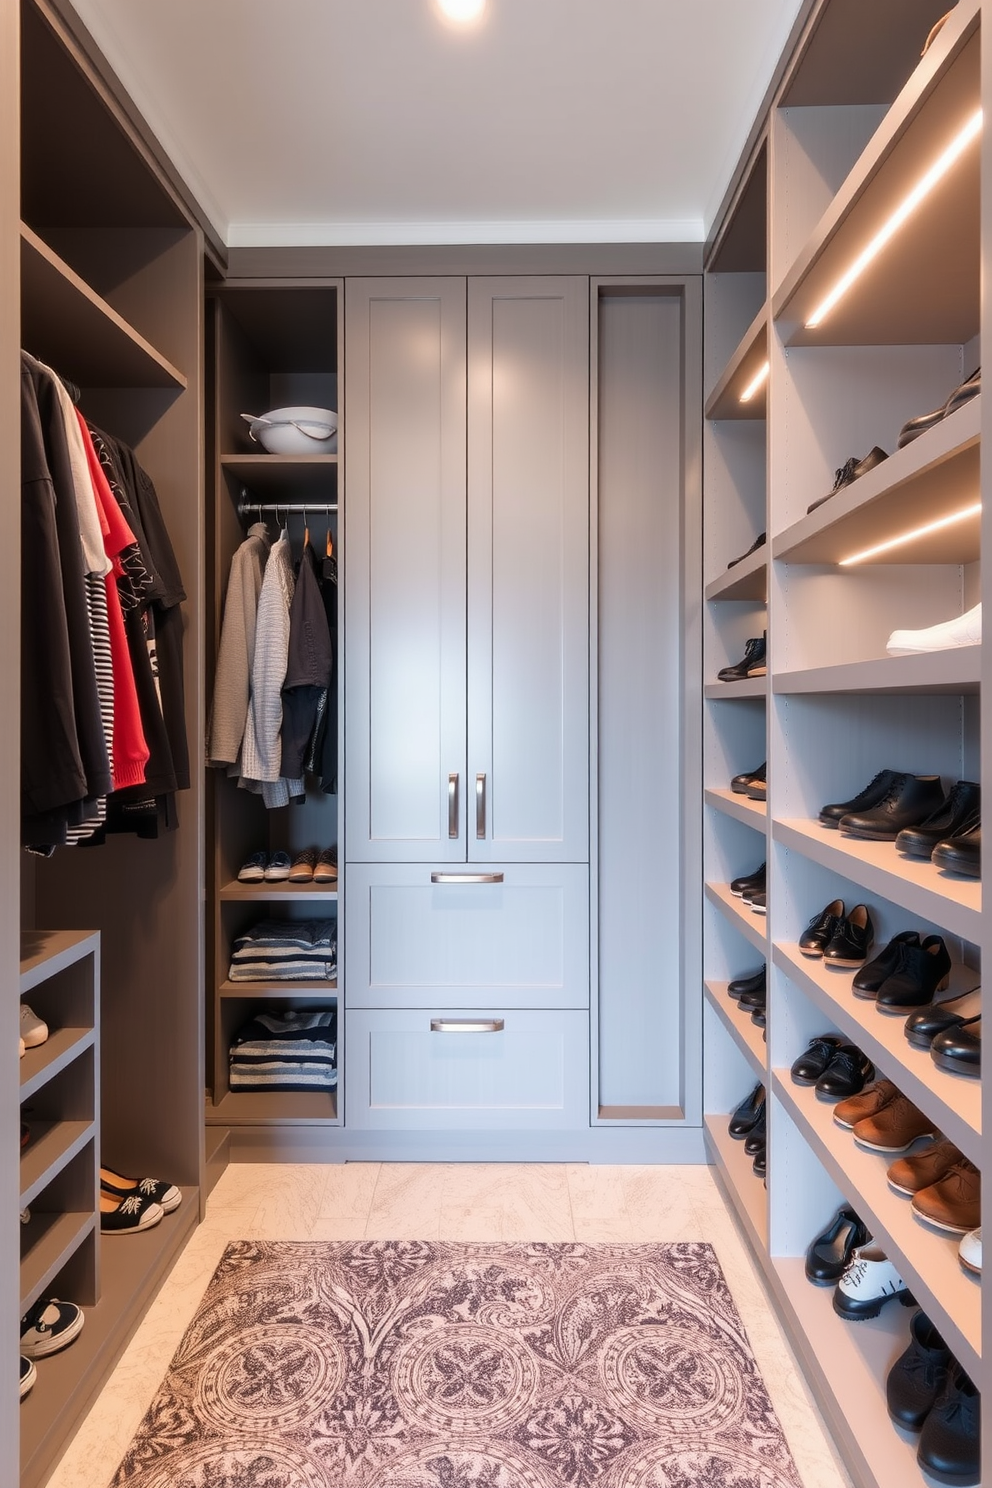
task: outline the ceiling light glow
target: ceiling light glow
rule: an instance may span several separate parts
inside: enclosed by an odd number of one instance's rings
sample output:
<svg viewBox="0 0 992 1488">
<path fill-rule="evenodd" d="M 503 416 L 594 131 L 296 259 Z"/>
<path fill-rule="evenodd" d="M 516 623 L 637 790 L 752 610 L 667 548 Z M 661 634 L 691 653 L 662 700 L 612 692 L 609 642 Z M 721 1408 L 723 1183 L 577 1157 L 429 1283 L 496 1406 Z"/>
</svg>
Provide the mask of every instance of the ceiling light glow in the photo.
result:
<svg viewBox="0 0 992 1488">
<path fill-rule="evenodd" d="M 982 502 L 976 502 L 967 508 L 925 525 L 908 531 L 882 543 L 840 561 L 839 566 L 848 566 L 865 561 L 880 554 L 928 535 L 979 514 L 982 510 Z"/>
<path fill-rule="evenodd" d="M 453 21 L 464 24 L 470 23 L 479 19 L 485 7 L 485 0 L 437 0 L 439 8 L 446 17 Z"/>
<path fill-rule="evenodd" d="M 750 401 L 763 385 L 768 377 L 770 369 L 770 362 L 766 360 L 762 367 L 740 395 L 739 402 L 744 405 Z"/>
<path fill-rule="evenodd" d="M 912 189 L 839 280 L 805 323 L 805 329 L 815 329 L 919 205 L 959 158 L 967 147 L 981 133 L 983 118 L 980 108 Z"/>
</svg>

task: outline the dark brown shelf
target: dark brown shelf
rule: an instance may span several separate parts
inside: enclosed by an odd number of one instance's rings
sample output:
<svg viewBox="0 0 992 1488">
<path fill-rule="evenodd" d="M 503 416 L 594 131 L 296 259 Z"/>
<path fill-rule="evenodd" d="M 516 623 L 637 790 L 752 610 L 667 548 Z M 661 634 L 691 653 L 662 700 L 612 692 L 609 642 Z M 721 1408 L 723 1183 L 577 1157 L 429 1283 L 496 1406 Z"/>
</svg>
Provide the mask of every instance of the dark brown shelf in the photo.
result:
<svg viewBox="0 0 992 1488">
<path fill-rule="evenodd" d="M 241 982 L 223 981 L 218 988 L 219 996 L 225 999 L 251 999 L 279 997 L 289 998 L 296 997 L 318 1002 L 321 998 L 337 999 L 337 979 L 329 981 L 247 981 Z"/>
<path fill-rule="evenodd" d="M 92 1139 L 95 1132 L 95 1123 L 91 1120 L 66 1120 L 54 1122 L 29 1122 L 32 1128 L 32 1139 L 20 1157 L 20 1201 L 23 1207 L 29 1205 L 34 1195 L 42 1191 Z"/>
<path fill-rule="evenodd" d="M 70 1212 L 47 1212 L 34 1214 L 29 1224 L 23 1228 L 21 1237 L 20 1306 L 23 1314 L 51 1283 L 97 1224 L 96 1215 L 91 1211 Z"/>
<path fill-rule="evenodd" d="M 224 885 L 219 892 L 220 901 L 228 902 L 302 901 L 335 902 L 338 897 L 338 889 L 318 884 L 265 882 L 255 884 L 233 881 Z"/>
<path fill-rule="evenodd" d="M 242 482 L 249 492 L 249 497 L 281 497 L 287 500 L 312 499 L 322 505 L 336 502 L 338 455 L 286 456 L 263 454 L 230 454 L 221 456 L 221 468 L 227 474 Z"/>
<path fill-rule="evenodd" d="M 22 932 L 20 952 L 20 993 L 22 997 L 33 988 L 69 966 L 98 950 L 100 942 L 99 933 L 94 931 L 51 931 L 39 930 Z"/>
<path fill-rule="evenodd" d="M 215 1103 L 208 1100 L 205 1117 L 207 1126 L 280 1126 L 302 1124 L 338 1123 L 336 1092 L 321 1091 L 295 1092 L 243 1092 L 231 1091 Z"/>
<path fill-rule="evenodd" d="M 66 1027 L 54 1030 L 44 1044 L 28 1050 L 20 1061 L 20 1101 L 27 1100 L 84 1051 L 95 1043 L 95 1032 L 93 1028 Z"/>
</svg>

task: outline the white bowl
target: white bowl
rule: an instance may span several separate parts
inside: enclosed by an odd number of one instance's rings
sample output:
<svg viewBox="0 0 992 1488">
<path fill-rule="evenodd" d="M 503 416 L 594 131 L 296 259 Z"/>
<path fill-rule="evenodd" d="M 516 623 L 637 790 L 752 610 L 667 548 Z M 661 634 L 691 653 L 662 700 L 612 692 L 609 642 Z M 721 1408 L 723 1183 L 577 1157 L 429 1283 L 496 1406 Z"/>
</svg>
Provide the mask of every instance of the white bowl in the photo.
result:
<svg viewBox="0 0 992 1488">
<path fill-rule="evenodd" d="M 273 410 L 261 416 L 245 414 L 240 415 L 249 425 L 250 437 L 269 453 L 281 455 L 309 455 L 335 453 L 337 446 L 337 414 L 334 410 L 310 407 L 290 407 Z"/>
</svg>

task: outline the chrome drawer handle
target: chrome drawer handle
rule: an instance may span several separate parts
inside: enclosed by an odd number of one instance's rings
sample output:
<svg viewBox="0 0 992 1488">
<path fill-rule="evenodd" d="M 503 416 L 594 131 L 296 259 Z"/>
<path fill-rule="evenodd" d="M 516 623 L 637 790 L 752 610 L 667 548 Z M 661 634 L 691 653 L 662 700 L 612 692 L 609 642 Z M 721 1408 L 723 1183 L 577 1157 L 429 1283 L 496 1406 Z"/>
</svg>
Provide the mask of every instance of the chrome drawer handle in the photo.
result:
<svg viewBox="0 0 992 1488">
<path fill-rule="evenodd" d="M 458 795 L 459 775 L 456 771 L 448 775 L 448 835 L 450 839 L 457 839 L 459 835 L 459 812 Z"/>
<path fill-rule="evenodd" d="M 476 779 L 476 839 L 486 839 L 486 773 L 478 773 Z"/>
<path fill-rule="evenodd" d="M 431 884 L 498 884 L 504 881 L 504 872 L 478 873 L 469 873 L 431 872 Z"/>
<path fill-rule="evenodd" d="M 431 1032 L 448 1033 L 496 1033 L 504 1031 L 504 1019 L 500 1018 L 481 1020 L 438 1019 L 431 1019 L 430 1027 Z"/>
</svg>

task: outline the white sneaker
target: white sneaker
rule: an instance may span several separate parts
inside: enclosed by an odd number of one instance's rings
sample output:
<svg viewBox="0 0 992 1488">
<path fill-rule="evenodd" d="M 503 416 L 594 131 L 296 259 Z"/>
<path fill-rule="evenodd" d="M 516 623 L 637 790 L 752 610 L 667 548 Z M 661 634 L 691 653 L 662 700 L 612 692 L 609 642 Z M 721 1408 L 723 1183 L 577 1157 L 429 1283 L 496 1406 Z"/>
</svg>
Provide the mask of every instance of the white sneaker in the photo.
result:
<svg viewBox="0 0 992 1488">
<path fill-rule="evenodd" d="M 982 1270 L 982 1231 L 980 1227 L 963 1236 L 959 1245 L 959 1257 L 961 1262 L 966 1268 L 979 1274 Z"/>
<path fill-rule="evenodd" d="M 20 1003 L 20 1034 L 26 1048 L 36 1047 L 44 1043 L 49 1038 L 49 1030 L 47 1024 L 26 1004 Z"/>
<path fill-rule="evenodd" d="M 980 603 L 960 617 L 920 630 L 895 630 L 889 637 L 886 648 L 889 655 L 902 655 L 928 652 L 980 644 L 982 637 L 982 608 Z"/>
<path fill-rule="evenodd" d="M 877 1317 L 883 1305 L 893 1297 L 898 1297 L 903 1306 L 916 1305 L 898 1271 L 881 1250 L 873 1247 L 861 1247 L 854 1250 L 848 1268 L 838 1283 L 833 1298 L 834 1311 L 848 1320 L 859 1320 Z"/>
</svg>

